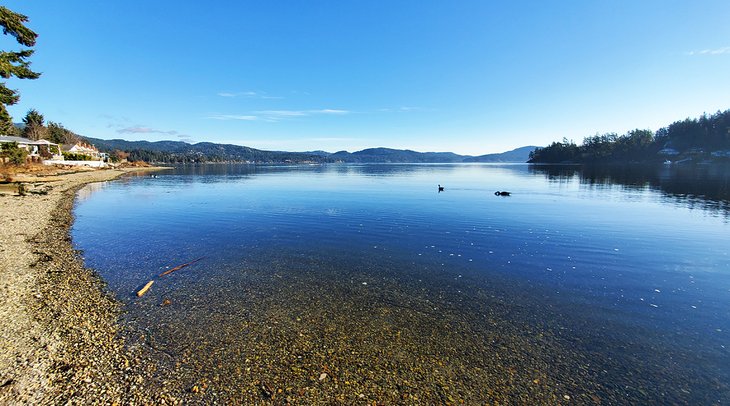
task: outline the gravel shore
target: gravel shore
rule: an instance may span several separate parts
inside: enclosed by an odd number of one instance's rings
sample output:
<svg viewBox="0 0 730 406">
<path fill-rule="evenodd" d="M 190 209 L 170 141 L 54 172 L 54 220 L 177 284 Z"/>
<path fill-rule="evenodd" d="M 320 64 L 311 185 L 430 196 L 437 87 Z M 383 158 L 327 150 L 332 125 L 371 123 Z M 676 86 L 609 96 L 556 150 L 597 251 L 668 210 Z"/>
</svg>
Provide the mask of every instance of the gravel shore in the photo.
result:
<svg viewBox="0 0 730 406">
<path fill-rule="evenodd" d="M 129 170 L 101 170 L 49 177 L 25 183 L 26 195 L 20 196 L 5 189 L 0 195 L 0 404 L 89 404 L 176 403 L 148 377 L 153 375 L 145 366 L 143 348 L 124 346 L 117 321 L 121 306 L 108 292 L 99 277 L 84 267 L 78 252 L 73 249 L 68 232 L 72 219 L 72 210 L 76 191 L 87 183 L 109 181 L 122 175 Z"/>
</svg>

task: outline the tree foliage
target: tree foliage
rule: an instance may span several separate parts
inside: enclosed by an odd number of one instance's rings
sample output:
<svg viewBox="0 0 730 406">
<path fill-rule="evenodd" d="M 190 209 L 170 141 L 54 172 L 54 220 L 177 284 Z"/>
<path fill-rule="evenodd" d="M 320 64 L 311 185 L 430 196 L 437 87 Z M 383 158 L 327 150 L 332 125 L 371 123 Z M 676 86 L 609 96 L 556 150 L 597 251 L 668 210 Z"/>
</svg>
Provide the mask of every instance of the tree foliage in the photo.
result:
<svg viewBox="0 0 730 406">
<path fill-rule="evenodd" d="M 25 163 L 28 152 L 26 149 L 19 147 L 17 143 L 14 142 L 10 143 L 0 143 L 0 158 L 7 158 L 10 163 L 17 165 L 21 165 Z"/>
<path fill-rule="evenodd" d="M 64 151 L 63 150 L 62 154 L 65 160 L 78 161 L 88 161 L 92 160 L 92 157 L 88 155 L 80 153 L 76 153 Z"/>
<path fill-rule="evenodd" d="M 614 133 L 586 137 L 580 146 L 563 139 L 563 142 L 555 142 L 544 148 L 538 148 L 530 154 L 530 163 L 566 163 L 650 162 L 665 160 L 660 151 L 670 149 L 683 158 L 700 154 L 706 157 L 713 151 L 730 151 L 730 110 L 709 115 L 705 114 L 697 119 L 687 119 L 675 122 L 655 132 L 637 129 L 620 136 Z"/>
<path fill-rule="evenodd" d="M 23 120 L 25 126 L 23 130 L 23 136 L 32 140 L 45 139 L 47 135 L 48 131 L 44 124 L 44 116 L 35 109 L 30 109 L 27 113 Z"/>
<path fill-rule="evenodd" d="M 49 121 L 47 128 L 48 129 L 46 139 L 53 143 L 62 144 L 75 144 L 79 142 L 80 138 L 77 134 L 65 128 L 62 124 L 54 122 Z"/>
<path fill-rule="evenodd" d="M 711 150 L 715 150 L 730 149 L 730 109 L 723 112 L 719 111 L 712 115 L 704 114 L 697 119 L 687 119 L 675 122 L 663 129 L 663 133 L 666 138 L 667 143 L 672 147 L 681 150 L 695 148 L 703 148 Z"/>
<path fill-rule="evenodd" d="M 0 102 L 0 135 L 15 136 L 20 135 L 18 130 L 13 124 L 12 118 L 2 102 Z"/>
<path fill-rule="evenodd" d="M 530 154 L 528 162 L 549 162 L 553 163 L 566 162 L 573 162 L 579 155 L 579 148 L 573 141 L 569 141 L 564 137 L 562 142 L 555 142 L 544 148 L 537 148 L 532 152 Z"/>
<path fill-rule="evenodd" d="M 24 15 L 14 12 L 0 5 L 0 24 L 3 28 L 3 33 L 6 35 L 12 35 L 22 45 L 29 47 L 34 46 L 37 38 L 37 34 L 31 30 L 25 27 L 24 23 L 28 22 L 28 17 Z"/>
<path fill-rule="evenodd" d="M 85 137 L 85 141 L 94 144 L 100 151 L 109 152 L 112 156 L 117 155 L 116 150 L 124 152 L 118 158 L 126 157 L 127 161 L 142 161 L 154 163 L 174 163 L 235 162 L 275 163 L 299 163 L 332 162 L 329 156 L 310 153 L 275 151 L 265 151 L 237 145 L 219 144 L 204 142 L 193 144 L 177 141 L 159 141 L 155 142 L 141 141 L 107 140 Z"/>
<path fill-rule="evenodd" d="M 128 160 L 130 154 L 127 152 L 117 149 L 116 148 L 111 155 L 114 160 L 117 161 L 121 161 Z"/>
<path fill-rule="evenodd" d="M 34 52 L 30 49 L 24 49 L 19 51 L 0 51 L 0 77 L 7 79 L 14 77 L 21 79 L 35 79 L 39 77 L 40 73 L 32 71 L 28 59 Z M 32 47 L 36 42 L 37 34 L 24 25 L 28 20 L 27 16 L 12 11 L 0 5 L 0 25 L 3 29 L 3 34 L 13 36 L 21 46 Z M 9 134 L 13 132 L 13 122 L 5 107 L 19 102 L 19 95 L 16 90 L 9 89 L 4 82 L 0 82 L 0 133 Z"/>
</svg>

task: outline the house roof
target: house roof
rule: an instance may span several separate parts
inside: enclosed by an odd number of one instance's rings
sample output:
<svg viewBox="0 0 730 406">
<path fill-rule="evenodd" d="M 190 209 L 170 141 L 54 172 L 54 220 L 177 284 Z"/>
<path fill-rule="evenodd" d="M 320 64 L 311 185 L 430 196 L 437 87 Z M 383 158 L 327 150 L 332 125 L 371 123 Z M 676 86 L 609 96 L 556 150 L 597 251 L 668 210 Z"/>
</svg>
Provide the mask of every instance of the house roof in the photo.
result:
<svg viewBox="0 0 730 406">
<path fill-rule="evenodd" d="M 19 144 L 34 145 L 58 145 L 56 144 L 44 139 L 36 140 L 31 140 L 27 138 L 22 137 L 10 136 L 0 136 L 0 142 L 15 142 Z"/>
<path fill-rule="evenodd" d="M 0 142 L 15 142 L 25 144 L 31 144 L 33 141 L 27 138 L 12 136 L 0 136 Z"/>
<path fill-rule="evenodd" d="M 39 139 L 41 140 L 33 141 L 29 144 L 36 145 L 58 145 L 56 144 L 44 139 Z"/>
<path fill-rule="evenodd" d="M 87 153 L 99 153 L 98 149 L 92 145 L 83 143 L 77 143 L 75 144 L 62 144 L 61 148 L 65 151 L 70 151 L 73 149 L 82 153 L 86 152 Z"/>
</svg>

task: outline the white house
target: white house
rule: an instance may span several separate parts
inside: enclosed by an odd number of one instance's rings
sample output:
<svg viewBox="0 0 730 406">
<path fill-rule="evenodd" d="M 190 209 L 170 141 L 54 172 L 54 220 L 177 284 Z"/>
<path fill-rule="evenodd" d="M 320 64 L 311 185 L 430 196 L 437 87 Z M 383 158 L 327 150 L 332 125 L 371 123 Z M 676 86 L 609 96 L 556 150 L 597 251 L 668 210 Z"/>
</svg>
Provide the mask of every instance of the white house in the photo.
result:
<svg viewBox="0 0 730 406">
<path fill-rule="evenodd" d="M 63 151 L 67 152 L 89 156 L 93 160 L 101 160 L 102 158 L 101 154 L 95 146 L 83 142 L 79 142 L 73 145 L 67 144 L 63 146 Z"/>
<path fill-rule="evenodd" d="M 0 144 L 5 143 L 17 143 L 18 147 L 27 150 L 29 158 L 33 161 L 41 161 L 43 158 L 57 160 L 63 160 L 63 158 L 60 145 L 43 139 L 34 141 L 27 138 L 11 136 L 0 136 Z"/>
</svg>

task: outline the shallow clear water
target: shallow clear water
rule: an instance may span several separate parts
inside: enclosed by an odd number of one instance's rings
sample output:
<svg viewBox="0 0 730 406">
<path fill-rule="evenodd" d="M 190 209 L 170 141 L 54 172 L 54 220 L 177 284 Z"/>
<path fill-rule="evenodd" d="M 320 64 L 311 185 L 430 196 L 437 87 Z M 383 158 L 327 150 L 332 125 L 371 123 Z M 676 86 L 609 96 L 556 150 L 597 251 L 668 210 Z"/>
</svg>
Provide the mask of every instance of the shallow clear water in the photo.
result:
<svg viewBox="0 0 730 406">
<path fill-rule="evenodd" d="M 268 167 L 225 165 L 190 167 L 85 187 L 79 194 L 72 235 L 88 266 L 97 270 L 126 306 L 125 324 L 146 332 L 147 344 L 164 352 L 168 368 L 180 378 L 181 391 L 197 382 L 206 382 L 208 400 L 255 399 L 275 396 L 304 402 L 324 399 L 416 402 L 533 401 L 577 400 L 617 402 L 721 403 L 730 402 L 730 180 L 725 167 L 588 169 L 518 165 L 347 165 Z M 203 259 L 168 276 L 158 277 L 162 271 L 198 258 Z M 156 280 L 149 293 L 139 299 L 133 294 L 149 280 Z M 510 197 L 494 196 L 495 190 L 510 190 Z"/>
</svg>

